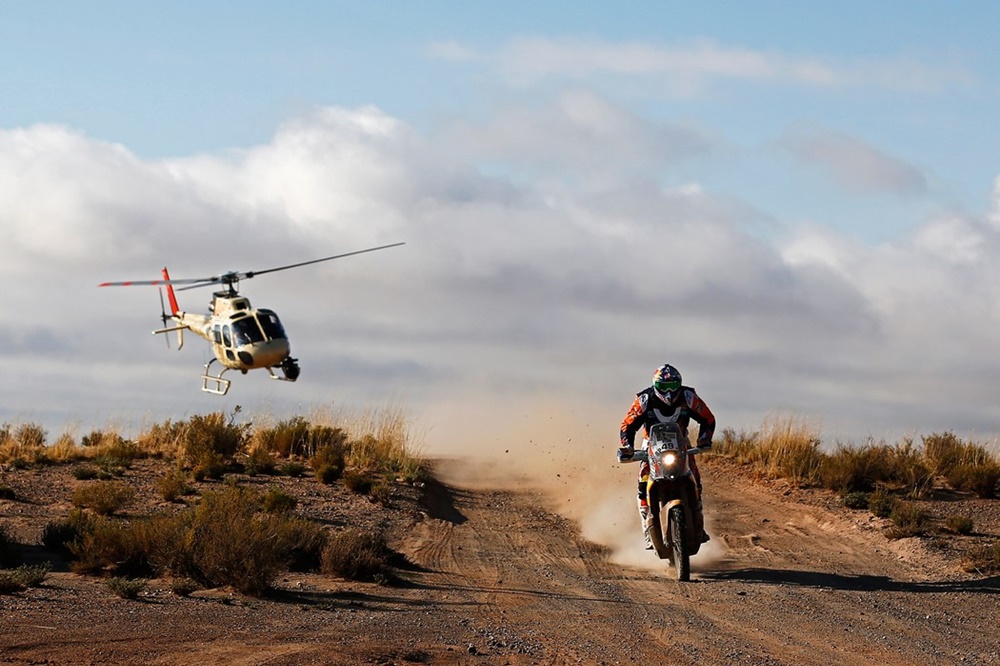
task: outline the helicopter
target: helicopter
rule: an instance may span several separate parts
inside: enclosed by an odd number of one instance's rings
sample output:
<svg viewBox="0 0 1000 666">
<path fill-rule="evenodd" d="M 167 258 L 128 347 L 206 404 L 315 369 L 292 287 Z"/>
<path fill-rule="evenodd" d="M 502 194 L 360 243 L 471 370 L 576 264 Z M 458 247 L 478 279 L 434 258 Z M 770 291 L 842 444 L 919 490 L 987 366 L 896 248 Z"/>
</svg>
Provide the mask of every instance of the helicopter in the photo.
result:
<svg viewBox="0 0 1000 666">
<path fill-rule="evenodd" d="M 214 356 L 205 366 L 201 378 L 203 391 L 217 395 L 226 395 L 232 382 L 223 376 L 228 370 L 238 370 L 243 374 L 255 369 L 265 369 L 272 379 L 294 382 L 301 375 L 298 360 L 290 356 L 290 343 L 278 315 L 271 309 L 253 308 L 247 298 L 239 294 L 239 281 L 265 274 L 404 245 L 399 242 L 263 270 L 225 273 L 207 278 L 179 279 L 170 278 L 167 267 L 162 268 L 162 279 L 109 282 L 100 283 L 98 287 L 151 285 L 160 286 L 161 316 L 164 326 L 151 332 L 155 334 L 178 333 L 178 350 L 184 346 L 183 330 L 190 330 L 210 343 Z M 222 290 L 214 292 L 207 315 L 193 314 L 179 310 L 174 288 L 176 284 L 179 291 L 214 285 L 222 285 Z M 166 287 L 171 313 L 165 313 L 162 286 Z M 217 374 L 212 374 L 211 367 L 217 360 L 222 367 Z"/>
</svg>

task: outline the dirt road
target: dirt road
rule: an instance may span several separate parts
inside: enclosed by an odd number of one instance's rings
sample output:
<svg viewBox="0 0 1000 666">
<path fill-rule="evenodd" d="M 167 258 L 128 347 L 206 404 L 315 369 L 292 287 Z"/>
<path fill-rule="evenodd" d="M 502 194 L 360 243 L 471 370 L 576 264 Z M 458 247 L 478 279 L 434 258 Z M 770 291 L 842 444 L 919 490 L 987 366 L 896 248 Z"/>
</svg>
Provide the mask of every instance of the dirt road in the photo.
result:
<svg viewBox="0 0 1000 666">
<path fill-rule="evenodd" d="M 536 491 L 492 489 L 481 483 L 430 489 L 430 500 L 393 542 L 413 563 L 402 588 L 352 583 L 296 573 L 283 580 L 281 594 L 265 600 L 239 598 L 224 591 L 204 591 L 185 599 L 154 589 L 141 601 L 118 600 L 93 579 L 57 572 L 43 588 L 0 599 L 0 663 L 317 664 L 632 664 L 1000 664 L 1000 579 L 971 580 L 909 543 L 888 541 L 864 519 L 749 483 L 723 464 L 704 464 L 712 542 L 693 562 L 693 582 L 677 583 L 665 565 L 641 548 L 637 517 L 627 501 L 616 518 L 598 517 L 601 524 L 619 523 L 627 546 L 615 552 L 584 537 L 575 520 L 551 512 L 555 499 Z M 592 503 L 584 512 L 608 512 Z"/>
</svg>

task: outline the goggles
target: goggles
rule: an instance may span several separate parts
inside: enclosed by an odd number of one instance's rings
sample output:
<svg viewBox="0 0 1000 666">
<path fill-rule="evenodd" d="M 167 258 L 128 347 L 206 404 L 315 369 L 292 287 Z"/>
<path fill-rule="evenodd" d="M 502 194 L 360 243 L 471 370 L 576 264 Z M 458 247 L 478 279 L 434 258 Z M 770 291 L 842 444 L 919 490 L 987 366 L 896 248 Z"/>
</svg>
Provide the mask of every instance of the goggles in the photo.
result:
<svg viewBox="0 0 1000 666">
<path fill-rule="evenodd" d="M 654 388 L 661 393 L 667 393 L 679 390 L 681 386 L 680 381 L 673 380 L 675 381 L 658 381 L 654 382 Z"/>
</svg>

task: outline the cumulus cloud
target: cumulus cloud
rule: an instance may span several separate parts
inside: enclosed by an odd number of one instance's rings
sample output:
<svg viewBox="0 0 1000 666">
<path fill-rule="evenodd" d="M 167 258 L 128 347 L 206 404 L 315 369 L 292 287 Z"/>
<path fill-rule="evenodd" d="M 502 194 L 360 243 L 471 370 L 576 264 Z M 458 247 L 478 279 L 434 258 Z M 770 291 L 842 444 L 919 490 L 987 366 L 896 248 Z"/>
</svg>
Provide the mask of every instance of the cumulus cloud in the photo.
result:
<svg viewBox="0 0 1000 666">
<path fill-rule="evenodd" d="M 799 160 L 822 169 L 840 186 L 848 191 L 858 193 L 875 193 L 882 192 L 903 195 L 921 194 L 928 190 L 927 178 L 920 169 L 888 154 L 855 137 L 838 132 L 817 129 L 813 130 L 795 130 L 788 132 L 778 140 L 777 145 Z"/>
<path fill-rule="evenodd" d="M 836 432 L 921 428 L 985 429 L 992 422 L 992 331 L 997 329 L 1000 276 L 991 258 L 1000 247 L 1000 229 L 992 218 L 941 216 L 894 243 L 871 247 L 827 229 L 802 227 L 783 237 L 760 236 L 756 224 L 764 213 L 693 181 L 674 187 L 584 154 L 581 145 L 619 165 L 634 160 L 655 174 L 709 150 L 710 142 L 697 133 L 645 121 L 591 94 L 570 91 L 530 118 L 504 115 L 424 133 L 374 107 L 320 109 L 282 124 L 268 143 L 238 151 L 153 162 L 67 128 L 41 125 L 0 132 L 0 174 L 8 184 L 0 200 L 6 242 L 0 246 L 4 309 L 19 313 L 0 324 L 0 356 L 16 380 L 0 387 L 3 420 L 45 411 L 46 418 L 87 419 L 113 405 L 124 412 L 172 416 L 239 404 L 302 412 L 317 402 L 400 399 L 420 414 L 449 414 L 460 421 L 474 403 L 497 419 L 511 418 L 510 406 L 552 395 L 607 415 L 609 440 L 633 393 L 664 360 L 676 363 L 712 404 L 725 426 L 754 426 L 766 413 L 782 407 L 822 416 Z M 208 360 L 206 346 L 192 336 L 182 353 L 170 352 L 148 331 L 158 324 L 158 301 L 152 289 L 97 290 L 103 280 L 155 278 L 163 264 L 177 277 L 199 277 L 231 270 L 255 270 L 395 241 L 406 247 L 261 277 L 241 286 L 256 305 L 274 307 L 283 318 L 304 373 L 294 386 L 256 376 L 236 377 L 230 397 L 222 401 L 198 392 L 200 367 Z M 184 309 L 199 310 L 208 292 L 179 293 Z M 941 386 L 961 408 L 961 423 L 936 392 Z"/>
</svg>

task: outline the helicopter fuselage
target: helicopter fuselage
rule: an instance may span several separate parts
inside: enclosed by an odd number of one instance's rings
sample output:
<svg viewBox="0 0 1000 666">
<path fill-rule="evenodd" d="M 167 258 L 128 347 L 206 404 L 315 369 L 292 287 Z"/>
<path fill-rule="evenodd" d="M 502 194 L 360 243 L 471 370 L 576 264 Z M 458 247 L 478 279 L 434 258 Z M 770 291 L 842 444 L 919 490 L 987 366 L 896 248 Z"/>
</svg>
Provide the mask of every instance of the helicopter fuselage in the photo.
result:
<svg viewBox="0 0 1000 666">
<path fill-rule="evenodd" d="M 221 293 L 216 293 L 211 304 L 212 314 L 202 315 L 178 311 L 171 318 L 181 327 L 187 328 L 209 342 L 216 358 L 224 367 L 242 371 L 280 366 L 290 353 L 290 345 L 286 334 L 276 313 L 268 309 L 254 309 L 247 298 L 240 296 L 231 297 Z"/>
</svg>

